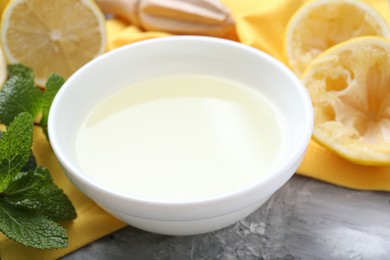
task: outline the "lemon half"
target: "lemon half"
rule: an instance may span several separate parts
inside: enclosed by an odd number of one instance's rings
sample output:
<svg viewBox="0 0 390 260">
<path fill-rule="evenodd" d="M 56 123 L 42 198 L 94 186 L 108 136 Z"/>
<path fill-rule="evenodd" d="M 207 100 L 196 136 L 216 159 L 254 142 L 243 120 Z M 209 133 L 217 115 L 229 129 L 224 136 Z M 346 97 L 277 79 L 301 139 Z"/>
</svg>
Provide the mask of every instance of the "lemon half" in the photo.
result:
<svg viewBox="0 0 390 260">
<path fill-rule="evenodd" d="M 377 37 L 359 37 L 333 46 L 315 59 L 308 66 L 302 77 L 302 80 L 308 91 L 312 101 L 315 115 L 314 122 L 313 138 L 321 144 L 352 162 L 365 165 L 390 165 L 390 41 Z"/>
<path fill-rule="evenodd" d="M 6 57 L 10 63 L 20 63 L 33 68 L 36 76 L 36 83 L 40 85 L 44 85 L 47 79 L 53 72 L 67 78 L 79 68 L 90 60 L 104 52 L 106 44 L 106 36 L 105 31 L 104 16 L 93 0 L 11 0 L 2 14 L 1 29 L 1 42 Z"/>
<path fill-rule="evenodd" d="M 390 38 L 390 31 L 389 26 L 381 15 L 371 6 L 359 0 L 315 0 L 306 3 L 298 9 L 290 19 L 286 28 L 285 41 L 285 53 L 287 61 L 293 71 L 299 76 L 301 75 L 307 65 L 317 56 L 327 49 L 341 42 L 360 36 L 380 36 L 386 38 Z"/>
</svg>

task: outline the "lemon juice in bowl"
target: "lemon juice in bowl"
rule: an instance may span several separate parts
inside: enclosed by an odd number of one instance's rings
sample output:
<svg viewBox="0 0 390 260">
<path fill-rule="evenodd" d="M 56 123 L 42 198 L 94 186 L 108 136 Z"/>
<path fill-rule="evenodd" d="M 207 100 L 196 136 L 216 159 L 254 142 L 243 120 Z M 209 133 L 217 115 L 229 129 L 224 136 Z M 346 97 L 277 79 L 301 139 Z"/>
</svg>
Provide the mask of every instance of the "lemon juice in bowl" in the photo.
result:
<svg viewBox="0 0 390 260">
<path fill-rule="evenodd" d="M 278 165 L 287 136 L 283 131 L 287 131 L 283 116 L 273 104 L 260 93 L 238 82 L 211 76 L 190 74 L 157 77 L 133 84 L 109 96 L 92 109 L 82 124 L 76 138 L 76 153 L 81 169 L 91 178 L 109 188 L 138 197 L 154 200 L 177 201 L 200 200 L 239 190 L 264 177 Z"/>
</svg>

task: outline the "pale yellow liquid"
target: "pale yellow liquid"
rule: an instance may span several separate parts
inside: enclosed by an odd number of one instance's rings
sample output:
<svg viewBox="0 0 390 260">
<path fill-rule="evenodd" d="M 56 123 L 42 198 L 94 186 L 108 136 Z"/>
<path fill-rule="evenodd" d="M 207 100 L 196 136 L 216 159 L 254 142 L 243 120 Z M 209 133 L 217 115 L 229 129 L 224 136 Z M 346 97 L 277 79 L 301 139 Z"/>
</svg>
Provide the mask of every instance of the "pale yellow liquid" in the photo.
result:
<svg viewBox="0 0 390 260">
<path fill-rule="evenodd" d="M 179 75 L 148 80 L 131 86 L 107 98 L 92 111 L 81 126 L 76 139 L 76 152 L 81 170 L 97 182 L 112 189 L 142 198 L 172 201 L 198 200 L 236 191 L 263 178 L 273 170 L 280 160 L 286 136 L 282 131 L 287 131 L 284 120 L 273 104 L 254 90 L 234 82 L 212 77 L 196 75 Z"/>
</svg>

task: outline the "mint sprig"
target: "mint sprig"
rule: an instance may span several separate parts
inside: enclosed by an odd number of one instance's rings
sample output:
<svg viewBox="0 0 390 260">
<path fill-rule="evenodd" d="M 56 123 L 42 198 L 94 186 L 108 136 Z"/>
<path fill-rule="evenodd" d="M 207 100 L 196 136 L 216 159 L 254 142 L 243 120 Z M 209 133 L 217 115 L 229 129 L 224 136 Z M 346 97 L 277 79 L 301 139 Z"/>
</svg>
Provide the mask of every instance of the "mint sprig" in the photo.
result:
<svg viewBox="0 0 390 260">
<path fill-rule="evenodd" d="M 38 166 L 32 153 L 33 131 L 34 124 L 42 127 L 47 135 L 47 120 L 52 100 L 64 82 L 64 79 L 57 75 L 53 75 L 48 79 L 45 91 L 39 90 L 34 84 L 34 75 L 31 69 L 20 65 L 12 65 L 8 67 L 9 78 L 0 91 L 0 123 L 7 125 L 6 131 L 0 134 L 0 231 L 10 238 L 25 245 L 41 249 L 61 248 L 67 246 L 67 234 L 65 229 L 58 224 L 58 222 L 74 219 L 77 215 L 71 202 L 62 190 L 56 186 L 51 177 L 48 169 Z M 33 119 L 39 114 L 43 115 L 38 123 L 34 123 Z"/>
</svg>

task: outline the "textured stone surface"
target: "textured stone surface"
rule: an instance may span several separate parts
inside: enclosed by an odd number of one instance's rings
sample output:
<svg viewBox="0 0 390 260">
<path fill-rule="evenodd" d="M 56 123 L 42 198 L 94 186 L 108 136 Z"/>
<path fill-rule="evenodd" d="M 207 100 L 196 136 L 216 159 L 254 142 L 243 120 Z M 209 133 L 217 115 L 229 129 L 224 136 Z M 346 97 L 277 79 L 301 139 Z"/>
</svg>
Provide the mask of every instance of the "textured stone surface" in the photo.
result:
<svg viewBox="0 0 390 260">
<path fill-rule="evenodd" d="M 65 257 L 66 260 L 113 259 L 166 259 L 173 260 L 192 259 L 196 260 L 215 259 L 231 260 L 236 259 L 327 259 L 390 259 L 390 193 L 357 191 L 345 189 L 299 176 L 295 176 L 265 204 L 251 215 L 234 225 L 219 231 L 197 236 L 179 237 L 163 236 L 145 232 L 131 227 L 125 228 L 93 243 Z"/>
</svg>

